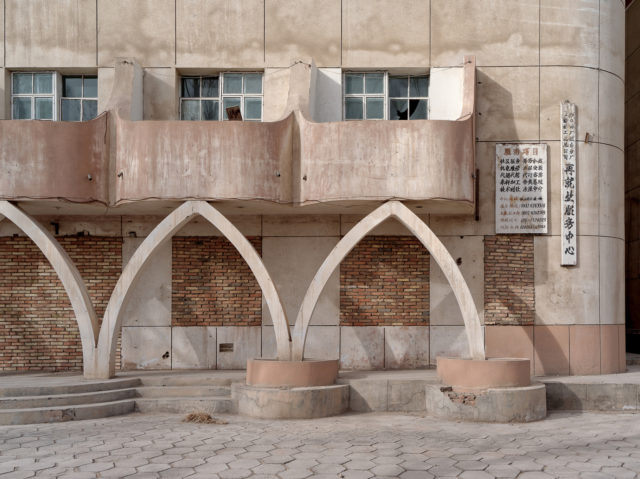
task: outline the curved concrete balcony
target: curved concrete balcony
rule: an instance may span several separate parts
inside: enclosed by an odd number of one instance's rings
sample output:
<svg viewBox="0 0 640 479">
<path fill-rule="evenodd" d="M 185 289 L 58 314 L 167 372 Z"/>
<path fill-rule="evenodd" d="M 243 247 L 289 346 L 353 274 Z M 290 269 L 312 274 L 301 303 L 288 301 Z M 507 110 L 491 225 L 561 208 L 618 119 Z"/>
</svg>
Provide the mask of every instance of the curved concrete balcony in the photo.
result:
<svg viewBox="0 0 640 479">
<path fill-rule="evenodd" d="M 382 201 L 398 199 L 423 208 L 422 213 L 472 214 L 475 206 L 475 59 L 467 57 L 462 72 L 462 107 L 458 120 L 360 121 L 317 123 L 308 119 L 312 65 L 300 64 L 292 67 L 287 112 L 278 122 L 219 122 L 141 121 L 141 86 L 135 86 L 141 70 L 133 61 L 124 61 L 116 66 L 116 79 L 107 114 L 86 123 L 26 121 L 0 121 L 0 167 L 4 173 L 0 179 L 0 199 L 25 201 L 50 200 L 102 204 L 123 211 L 159 211 L 171 203 L 194 199 L 220 202 L 222 207 L 242 206 L 252 213 L 280 213 L 295 208 L 297 212 L 332 212 L 369 210 Z"/>
<path fill-rule="evenodd" d="M 117 144 L 116 167 L 117 172 L 115 204 L 157 199 L 170 200 L 200 199 L 213 200 L 260 200 L 277 203 L 291 203 L 291 172 L 293 114 L 280 121 L 267 123 L 246 122 L 166 121 L 131 121 L 116 117 Z"/>
<path fill-rule="evenodd" d="M 67 200 L 71 202 L 86 203 L 98 202 L 108 204 L 108 186 L 107 113 L 87 122 L 60 122 L 29 120 L 0 120 L 0 199 L 11 200 Z"/>
</svg>

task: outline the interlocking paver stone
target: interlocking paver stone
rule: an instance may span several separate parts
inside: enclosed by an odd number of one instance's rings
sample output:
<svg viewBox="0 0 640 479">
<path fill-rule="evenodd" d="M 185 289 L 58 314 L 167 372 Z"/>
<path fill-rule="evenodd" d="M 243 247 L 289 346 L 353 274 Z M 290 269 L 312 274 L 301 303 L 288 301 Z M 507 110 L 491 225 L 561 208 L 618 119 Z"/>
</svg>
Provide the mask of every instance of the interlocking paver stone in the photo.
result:
<svg viewBox="0 0 640 479">
<path fill-rule="evenodd" d="M 637 415 L 610 413 L 604 414 L 585 412 L 577 416 L 572 413 L 552 413 L 547 420 L 533 423 L 504 425 L 447 422 L 428 417 L 378 413 L 350 415 L 306 421 L 266 421 L 228 415 L 229 424 L 214 426 L 182 423 L 178 414 L 140 414 L 96 420 L 28 426 L 0 426 L 0 477 L 52 477 L 69 478 L 124 477 L 130 478 L 185 477 L 219 479 L 252 477 L 256 479 L 304 479 L 308 477 L 354 479 L 382 478 L 421 479 L 436 477 L 496 478 L 603 477 L 635 478 L 640 470 L 640 422 Z"/>
</svg>

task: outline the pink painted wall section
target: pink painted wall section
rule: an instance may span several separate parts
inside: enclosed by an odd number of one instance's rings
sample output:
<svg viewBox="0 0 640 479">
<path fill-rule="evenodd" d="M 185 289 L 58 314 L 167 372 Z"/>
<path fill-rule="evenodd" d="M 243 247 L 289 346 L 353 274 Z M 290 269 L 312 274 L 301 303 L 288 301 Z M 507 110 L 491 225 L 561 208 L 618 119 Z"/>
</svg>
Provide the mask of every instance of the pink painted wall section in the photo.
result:
<svg viewBox="0 0 640 479">
<path fill-rule="evenodd" d="M 458 202 L 461 212 L 473 211 L 474 195 L 474 140 L 472 136 L 473 118 L 461 121 L 438 121 L 434 120 L 385 122 L 365 121 L 326 123 L 305 122 L 300 125 L 301 137 L 301 162 L 300 203 L 305 204 L 317 202 L 396 199 L 409 200 L 441 200 Z"/>
<path fill-rule="evenodd" d="M 87 122 L 58 122 L 30 120 L 4 120 L 0 122 L 0 198 L 8 200 L 37 199 L 65 199 L 76 202 L 108 202 L 107 172 L 108 168 L 106 139 L 107 123 L 107 113 Z"/>
<path fill-rule="evenodd" d="M 473 213 L 475 202 L 475 57 L 464 57 L 463 104 L 460 116 L 457 121 L 433 120 L 393 121 L 358 121 L 323 123 L 308 122 L 299 114 L 300 128 L 299 159 L 300 163 L 299 176 L 294 175 L 294 201 L 299 204 L 367 200 L 387 200 L 391 199 L 429 201 L 429 211 L 435 213 Z"/>
<path fill-rule="evenodd" d="M 123 174 L 117 179 L 115 204 L 151 199 L 185 199 L 192 198 L 215 199 L 251 199 L 287 203 L 291 203 L 291 155 L 293 114 L 281 121 L 270 123 L 231 122 L 129 121 L 117 118 L 117 148 L 116 171 Z"/>
</svg>

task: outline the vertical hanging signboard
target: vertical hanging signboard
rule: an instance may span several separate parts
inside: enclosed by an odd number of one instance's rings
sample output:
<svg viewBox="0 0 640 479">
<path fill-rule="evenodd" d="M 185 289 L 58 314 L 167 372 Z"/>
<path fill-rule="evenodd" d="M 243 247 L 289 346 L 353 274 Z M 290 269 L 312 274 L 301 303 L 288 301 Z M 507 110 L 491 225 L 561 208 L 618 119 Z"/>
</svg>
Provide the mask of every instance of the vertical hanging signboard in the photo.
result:
<svg viewBox="0 0 640 479">
<path fill-rule="evenodd" d="M 547 232 L 547 144 L 496 144 L 496 234 L 543 234 Z"/>
<path fill-rule="evenodd" d="M 577 182 L 576 177 L 577 173 L 576 150 L 576 105 L 566 101 L 561 104 L 561 179 L 562 183 L 561 192 L 561 225 L 562 243 L 561 266 L 571 266 L 577 264 Z"/>
</svg>

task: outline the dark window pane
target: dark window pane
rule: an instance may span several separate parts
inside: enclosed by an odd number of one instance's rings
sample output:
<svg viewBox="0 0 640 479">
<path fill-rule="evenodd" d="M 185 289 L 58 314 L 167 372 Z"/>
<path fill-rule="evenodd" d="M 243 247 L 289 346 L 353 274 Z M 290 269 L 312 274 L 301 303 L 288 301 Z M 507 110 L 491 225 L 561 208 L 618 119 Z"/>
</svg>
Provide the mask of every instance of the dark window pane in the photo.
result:
<svg viewBox="0 0 640 479">
<path fill-rule="evenodd" d="M 427 76 L 421 76 L 419 77 L 410 77 L 410 97 L 428 97 L 429 77 Z"/>
<path fill-rule="evenodd" d="M 244 119 L 249 120 L 260 120 L 262 111 L 262 98 L 245 98 Z"/>
<path fill-rule="evenodd" d="M 367 74 L 365 80 L 365 90 L 367 94 L 375 94 L 379 93 L 380 94 L 384 93 L 384 74 Z"/>
<path fill-rule="evenodd" d="M 390 100 L 390 104 L 389 119 L 392 120 L 404 120 L 408 119 L 407 104 L 407 100 Z"/>
<path fill-rule="evenodd" d="M 353 98 L 345 98 L 345 119 L 358 120 L 363 118 L 363 99 L 358 97 Z"/>
<path fill-rule="evenodd" d="M 223 111 L 224 119 L 227 120 L 228 118 L 227 114 L 226 109 L 233 106 L 237 106 L 240 107 L 241 105 L 241 98 L 237 97 L 227 97 L 223 99 Z M 225 76 L 225 80 L 226 82 L 226 78 Z"/>
<path fill-rule="evenodd" d="M 189 120 L 193 121 L 200 120 L 200 100 L 183 100 L 181 104 L 181 120 Z"/>
<path fill-rule="evenodd" d="M 87 121 L 92 119 L 97 116 L 97 100 L 83 100 L 82 117 L 82 121 Z"/>
<path fill-rule="evenodd" d="M 63 97 L 68 97 L 77 98 L 82 97 L 82 77 L 63 77 Z"/>
<path fill-rule="evenodd" d="M 219 97 L 219 77 L 202 77 L 202 86 L 201 97 L 210 98 L 215 98 Z"/>
<path fill-rule="evenodd" d="M 389 97 L 408 97 L 408 77 L 389 77 Z"/>
<path fill-rule="evenodd" d="M 410 119 L 427 119 L 427 100 L 419 100 L 409 99 L 410 115 Z"/>
<path fill-rule="evenodd" d="M 345 94 L 363 94 L 363 89 L 364 75 L 360 74 L 350 74 L 345 76 Z"/>
<path fill-rule="evenodd" d="M 366 98 L 366 119 L 384 119 L 384 98 Z"/>
<path fill-rule="evenodd" d="M 84 87 L 83 96 L 86 98 L 97 98 L 98 94 L 98 88 L 97 77 L 85 76 L 83 81 L 84 83 Z"/>
<path fill-rule="evenodd" d="M 35 98 L 35 119 L 48 120 L 53 120 L 53 98 Z"/>
<path fill-rule="evenodd" d="M 219 120 L 219 101 L 215 100 L 202 100 L 202 120 L 215 121 Z"/>
<path fill-rule="evenodd" d="M 61 117 L 62 121 L 81 121 L 81 100 L 71 99 L 61 99 Z"/>
<path fill-rule="evenodd" d="M 31 119 L 31 103 L 32 99 L 29 97 L 14 97 L 13 100 L 13 119 Z"/>
<path fill-rule="evenodd" d="M 34 87 L 35 93 L 40 93 L 49 94 L 53 93 L 53 74 L 47 73 L 42 74 L 34 74 Z"/>
<path fill-rule="evenodd" d="M 250 94 L 262 94 L 262 74 L 246 74 L 244 80 L 244 92 Z"/>
<path fill-rule="evenodd" d="M 242 93 L 242 74 L 224 74 L 224 87 L 223 89 L 225 94 L 230 93 Z"/>
<path fill-rule="evenodd" d="M 32 74 L 15 73 L 13 76 L 13 94 L 27 94 L 32 93 Z"/>
<path fill-rule="evenodd" d="M 200 78 L 182 78 L 182 83 L 181 96 L 185 98 L 192 98 L 200 96 Z"/>
</svg>

